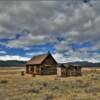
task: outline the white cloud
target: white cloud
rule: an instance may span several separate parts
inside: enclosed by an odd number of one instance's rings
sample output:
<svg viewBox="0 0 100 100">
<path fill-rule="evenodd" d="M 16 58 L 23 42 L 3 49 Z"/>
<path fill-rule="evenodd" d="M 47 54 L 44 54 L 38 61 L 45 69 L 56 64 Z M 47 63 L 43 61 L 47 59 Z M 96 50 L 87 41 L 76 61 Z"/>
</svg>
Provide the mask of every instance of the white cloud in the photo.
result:
<svg viewBox="0 0 100 100">
<path fill-rule="evenodd" d="M 21 39 L 16 40 L 18 41 L 13 41 L 15 43 L 12 43 L 12 41 L 9 43 L 8 42 L 9 46 L 15 46 L 13 45 L 18 44 L 17 46 L 21 47 L 22 45 L 25 46 L 31 44 L 32 42 L 35 43 L 41 43 L 41 40 L 40 42 L 38 37 L 34 38 L 37 35 L 43 35 L 57 32 L 67 34 L 71 34 L 67 37 L 73 38 L 73 40 L 85 40 L 89 39 L 90 36 L 91 38 L 91 40 L 95 38 L 95 40 L 97 36 L 100 36 L 99 33 L 100 32 L 99 27 L 100 26 L 98 23 L 98 27 L 95 29 L 92 27 L 95 26 L 98 22 L 99 21 L 95 21 L 100 15 L 98 12 L 100 2 L 96 3 L 91 1 L 91 2 L 93 6 L 88 5 L 90 4 L 84 3 L 83 3 L 78 0 L 79 1 L 61 1 L 63 2 L 57 1 L 42 1 L 34 2 L 36 1 L 14 2 L 7 2 L 9 3 L 1 2 L 0 0 L 0 9 L 1 7 L 0 14 L 0 24 L 1 22 L 0 29 L 0 37 L 11 38 L 12 36 L 16 36 L 16 33 L 14 32 L 23 32 L 21 31 L 25 29 L 29 29 L 29 31 L 31 31 L 30 35 L 26 35 L 26 33 L 21 33 L 25 39 L 25 40 Z M 27 45 L 24 45 L 23 40 L 25 43 Z M 74 32 L 72 34 L 72 31 L 76 31 Z M 83 36 L 83 39 L 79 39 L 82 38 Z M 9 34 L 6 33 L 8 32 Z M 44 41 L 45 43 L 45 38 Z M 96 6 L 97 4 L 97 8 Z M 31 36 L 32 34 L 32 38 Z M 77 38 L 76 36 L 77 34 Z M 27 38 L 25 38 L 26 36 Z M 96 31 L 93 31 L 94 30 Z M 15 34 L 12 34 L 13 33 Z M 82 34 L 83 33 L 85 34 Z M 32 40 L 33 39 L 33 42 Z M 25 41 L 26 40 L 26 43 Z"/>
<path fill-rule="evenodd" d="M 57 53 L 53 55 L 53 56 L 56 60 L 58 63 L 65 63 L 75 61 L 83 61 L 78 57 L 66 57 L 62 54 L 61 53 Z"/>
<path fill-rule="evenodd" d="M 36 55 L 45 54 L 44 52 L 28 52 L 27 51 L 26 56 L 30 56 L 31 57 Z"/>
<path fill-rule="evenodd" d="M 93 54 L 92 57 L 85 56 L 89 54 L 85 52 L 85 53 L 74 52 L 70 52 L 72 53 L 68 55 L 70 56 L 65 56 L 65 55 L 61 53 L 57 53 L 53 55 L 53 56 L 58 63 L 64 63 L 71 62 L 82 61 L 95 62 L 100 62 L 100 55 L 96 54 Z M 83 57 L 82 58 L 82 56 L 83 56 Z"/>
<path fill-rule="evenodd" d="M 24 47 L 24 48 L 28 46 L 39 44 L 43 44 L 47 42 L 49 40 L 48 37 L 49 36 L 43 35 L 35 35 L 29 34 L 25 34 L 22 36 L 17 40 L 8 41 L 8 43 L 4 44 L 10 47 L 16 47 L 19 48 L 17 47 L 22 48 Z"/>
<path fill-rule="evenodd" d="M 6 51 L 0 51 L 0 54 L 6 54 Z"/>
<path fill-rule="evenodd" d="M 27 47 L 23 48 L 25 51 L 31 50 L 31 48 Z"/>
<path fill-rule="evenodd" d="M 66 58 L 61 54 L 59 53 L 55 53 L 53 56 L 58 63 L 61 63 L 66 62 Z"/>
<path fill-rule="evenodd" d="M 0 56 L 0 60 L 5 60 L 3 61 L 10 60 L 17 60 L 20 61 L 18 60 L 25 61 L 26 61 L 30 59 L 30 58 L 20 56 L 14 55 L 16 56 L 8 55 L 2 55 L 4 56 Z"/>
</svg>

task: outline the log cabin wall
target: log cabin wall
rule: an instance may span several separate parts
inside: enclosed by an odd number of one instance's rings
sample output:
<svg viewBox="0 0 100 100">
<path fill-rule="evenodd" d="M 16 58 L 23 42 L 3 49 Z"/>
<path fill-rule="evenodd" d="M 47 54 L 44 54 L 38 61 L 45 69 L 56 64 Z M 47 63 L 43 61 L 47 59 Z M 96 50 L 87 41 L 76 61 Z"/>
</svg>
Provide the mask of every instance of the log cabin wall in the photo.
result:
<svg viewBox="0 0 100 100">
<path fill-rule="evenodd" d="M 31 64 L 27 63 L 26 66 L 26 73 L 31 73 L 29 74 L 34 73 L 38 75 L 47 75 L 56 74 L 57 72 L 57 68 L 56 70 L 57 64 L 57 63 L 53 57 L 52 58 L 51 54 L 47 54 L 49 55 L 38 56 L 38 57 L 39 58 L 35 57 L 36 59 L 33 58 L 33 63 L 31 59 Z M 40 61 L 42 56 L 43 60 L 44 59 L 41 63 L 37 64 L 33 64 Z M 44 58 L 45 56 L 45 60 Z M 34 60 L 35 60 L 35 61 L 34 62 Z M 30 61 L 29 60 L 29 62 L 30 62 Z"/>
<path fill-rule="evenodd" d="M 43 75 L 47 74 L 45 75 L 50 75 L 57 74 L 57 64 L 55 60 L 50 56 L 48 56 L 43 62 L 41 65 L 41 74 Z"/>
</svg>

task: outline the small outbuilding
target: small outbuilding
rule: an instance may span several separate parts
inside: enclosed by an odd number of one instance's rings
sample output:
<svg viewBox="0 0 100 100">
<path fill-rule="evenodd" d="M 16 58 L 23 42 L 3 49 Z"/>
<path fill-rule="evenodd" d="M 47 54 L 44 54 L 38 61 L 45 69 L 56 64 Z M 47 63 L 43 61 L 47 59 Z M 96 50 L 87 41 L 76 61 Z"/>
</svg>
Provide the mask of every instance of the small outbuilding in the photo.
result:
<svg viewBox="0 0 100 100">
<path fill-rule="evenodd" d="M 57 76 L 63 77 L 72 76 L 81 76 L 81 67 L 77 65 L 65 64 L 59 64 L 57 68 Z"/>
<path fill-rule="evenodd" d="M 53 57 L 49 52 L 48 54 L 44 54 L 35 56 L 29 61 L 26 63 L 26 73 L 30 74 L 34 74 L 33 73 L 37 75 L 56 75 L 57 73 L 57 63 Z"/>
</svg>

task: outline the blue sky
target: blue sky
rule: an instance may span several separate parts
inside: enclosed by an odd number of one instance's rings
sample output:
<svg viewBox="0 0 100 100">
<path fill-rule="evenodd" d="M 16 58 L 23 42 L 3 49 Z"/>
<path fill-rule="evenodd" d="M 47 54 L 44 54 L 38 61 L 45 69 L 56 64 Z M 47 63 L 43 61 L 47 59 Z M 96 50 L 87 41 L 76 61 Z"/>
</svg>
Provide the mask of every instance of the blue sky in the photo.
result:
<svg viewBox="0 0 100 100">
<path fill-rule="evenodd" d="M 97 0 L 80 0 L 52 1 L 44 1 L 40 0 L 42 1 L 9 1 L 10 2 L 4 1 L 0 1 L 0 60 L 27 60 L 31 59 L 32 56 L 40 54 L 48 53 L 48 51 L 52 53 L 53 57 L 59 62 L 83 61 L 98 62 L 100 62 L 100 11 L 100 2 Z"/>
</svg>

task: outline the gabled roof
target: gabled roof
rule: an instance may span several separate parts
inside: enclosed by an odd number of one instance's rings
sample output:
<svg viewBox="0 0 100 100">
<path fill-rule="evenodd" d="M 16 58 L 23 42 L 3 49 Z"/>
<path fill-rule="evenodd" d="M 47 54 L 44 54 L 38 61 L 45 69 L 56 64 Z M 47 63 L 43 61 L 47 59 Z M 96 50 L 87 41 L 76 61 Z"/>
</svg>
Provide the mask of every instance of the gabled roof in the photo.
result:
<svg viewBox="0 0 100 100">
<path fill-rule="evenodd" d="M 51 56 L 52 57 L 50 53 L 46 54 L 44 54 L 35 56 L 29 61 L 25 64 L 40 64 L 49 56 Z"/>
<path fill-rule="evenodd" d="M 73 67 L 79 67 L 81 66 L 77 65 L 65 63 L 66 64 L 59 64 L 58 67 L 66 68 Z"/>
</svg>

